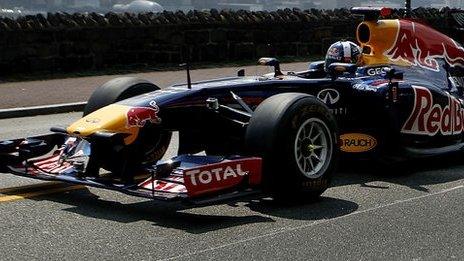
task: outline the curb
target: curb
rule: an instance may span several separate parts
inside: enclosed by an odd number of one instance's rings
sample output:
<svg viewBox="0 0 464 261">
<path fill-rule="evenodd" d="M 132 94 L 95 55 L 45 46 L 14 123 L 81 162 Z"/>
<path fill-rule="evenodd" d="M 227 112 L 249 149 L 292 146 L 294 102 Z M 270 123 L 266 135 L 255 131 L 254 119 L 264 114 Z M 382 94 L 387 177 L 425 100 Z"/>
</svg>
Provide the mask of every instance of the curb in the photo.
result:
<svg viewBox="0 0 464 261">
<path fill-rule="evenodd" d="M 27 107 L 12 108 L 6 109 L 0 109 L 0 119 L 16 118 L 23 117 L 52 114 L 73 112 L 82 111 L 87 103 L 85 102 L 76 102 L 78 103 L 73 103 L 59 104 L 39 106 Z"/>
</svg>

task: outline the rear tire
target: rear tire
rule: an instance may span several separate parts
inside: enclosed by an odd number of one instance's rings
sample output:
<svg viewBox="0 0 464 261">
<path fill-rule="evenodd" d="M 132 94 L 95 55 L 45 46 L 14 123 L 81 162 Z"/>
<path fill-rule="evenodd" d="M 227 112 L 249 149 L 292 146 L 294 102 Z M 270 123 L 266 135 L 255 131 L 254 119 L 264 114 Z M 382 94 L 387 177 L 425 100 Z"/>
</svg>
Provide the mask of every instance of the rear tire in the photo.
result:
<svg viewBox="0 0 464 261">
<path fill-rule="evenodd" d="M 309 95 L 298 93 L 285 93 L 270 97 L 258 106 L 253 115 L 246 132 L 246 145 L 253 155 L 261 156 L 263 160 L 263 186 L 278 199 L 287 198 L 310 200 L 316 199 L 328 188 L 332 175 L 336 169 L 338 158 L 338 133 L 335 119 L 326 105 L 314 97 Z"/>
</svg>

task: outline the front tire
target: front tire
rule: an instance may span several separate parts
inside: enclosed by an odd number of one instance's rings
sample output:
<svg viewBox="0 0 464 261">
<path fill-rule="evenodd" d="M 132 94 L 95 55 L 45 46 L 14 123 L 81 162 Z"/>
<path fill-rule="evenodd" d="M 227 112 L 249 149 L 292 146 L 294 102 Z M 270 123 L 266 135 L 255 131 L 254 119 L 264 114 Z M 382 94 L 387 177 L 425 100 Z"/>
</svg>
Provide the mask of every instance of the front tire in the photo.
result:
<svg viewBox="0 0 464 261">
<path fill-rule="evenodd" d="M 102 163 L 102 167 L 113 172 L 117 172 L 127 167 L 127 165 L 132 167 L 150 162 L 156 161 L 162 158 L 167 150 L 171 140 L 172 133 L 160 129 L 155 126 L 149 126 L 142 128 L 136 141 L 123 150 L 115 152 L 111 158 Z M 161 89 L 154 84 L 148 81 L 134 77 L 120 77 L 109 81 L 96 89 L 89 99 L 84 111 L 85 116 L 99 109 L 122 100 L 143 94 L 159 90 Z"/>
<path fill-rule="evenodd" d="M 277 198 L 301 197 L 311 200 L 320 196 L 328 187 L 338 161 L 338 132 L 335 120 L 327 106 L 314 97 L 309 95 L 298 93 L 285 93 L 270 97 L 258 106 L 253 115 L 246 132 L 246 144 L 252 154 L 263 157 L 263 183 L 265 188 Z"/>
<path fill-rule="evenodd" d="M 84 109 L 83 117 L 99 109 L 122 100 L 146 93 L 156 91 L 161 89 L 158 86 L 146 80 L 134 77 L 120 77 L 113 79 L 100 86 L 93 92 L 86 105 Z"/>
</svg>

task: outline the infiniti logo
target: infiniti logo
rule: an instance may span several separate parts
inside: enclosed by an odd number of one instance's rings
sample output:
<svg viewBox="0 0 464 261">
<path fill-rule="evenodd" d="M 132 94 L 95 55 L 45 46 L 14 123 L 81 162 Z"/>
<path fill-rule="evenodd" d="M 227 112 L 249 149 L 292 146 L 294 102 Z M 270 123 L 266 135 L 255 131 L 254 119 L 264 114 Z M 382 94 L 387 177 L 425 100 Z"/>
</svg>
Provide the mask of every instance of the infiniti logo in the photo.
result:
<svg viewBox="0 0 464 261">
<path fill-rule="evenodd" d="M 92 118 L 87 119 L 85 120 L 87 123 L 96 124 L 100 122 L 100 119 Z"/>
<path fill-rule="evenodd" d="M 339 101 L 340 97 L 340 95 L 338 91 L 334 89 L 323 89 L 325 90 L 321 90 L 317 95 L 318 100 L 319 99 L 327 105 L 331 105 L 335 104 Z"/>
</svg>

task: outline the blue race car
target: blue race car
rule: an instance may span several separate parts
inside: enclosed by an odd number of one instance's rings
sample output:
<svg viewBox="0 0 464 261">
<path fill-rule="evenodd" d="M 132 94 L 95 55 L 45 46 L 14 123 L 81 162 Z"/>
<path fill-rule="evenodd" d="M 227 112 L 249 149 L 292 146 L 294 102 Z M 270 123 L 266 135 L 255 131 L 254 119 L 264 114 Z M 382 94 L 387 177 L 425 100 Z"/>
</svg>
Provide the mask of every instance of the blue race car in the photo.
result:
<svg viewBox="0 0 464 261">
<path fill-rule="evenodd" d="M 464 146 L 464 104 L 463 98 L 464 48 L 454 40 L 418 22 L 400 19 L 378 19 L 391 13 L 389 8 L 353 8 L 352 13 L 364 15 L 365 19 L 358 27 L 356 34 L 360 46 L 349 42 L 338 42 L 330 48 L 325 61 L 311 63 L 308 70 L 300 72 L 282 72 L 278 60 L 273 58 L 261 58 L 259 64 L 274 67 L 274 73 L 261 76 L 246 76 L 242 69 L 236 77 L 191 83 L 189 75 L 187 84 L 176 85 L 161 89 L 151 82 L 127 77 L 115 79 L 98 88 L 90 98 L 84 112 L 84 117 L 66 128 L 52 128 L 53 133 L 43 136 L 0 142 L 0 172 L 46 180 L 55 180 L 115 190 L 129 194 L 159 200 L 176 200 L 198 204 L 208 204 L 234 198 L 264 193 L 279 197 L 315 198 L 326 190 L 340 158 L 410 159 L 461 150 Z M 179 132 L 179 155 L 167 161 L 161 161 L 171 141 L 171 132 Z"/>
</svg>

